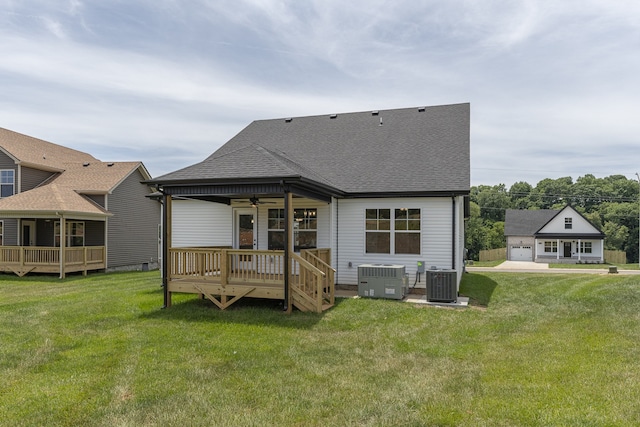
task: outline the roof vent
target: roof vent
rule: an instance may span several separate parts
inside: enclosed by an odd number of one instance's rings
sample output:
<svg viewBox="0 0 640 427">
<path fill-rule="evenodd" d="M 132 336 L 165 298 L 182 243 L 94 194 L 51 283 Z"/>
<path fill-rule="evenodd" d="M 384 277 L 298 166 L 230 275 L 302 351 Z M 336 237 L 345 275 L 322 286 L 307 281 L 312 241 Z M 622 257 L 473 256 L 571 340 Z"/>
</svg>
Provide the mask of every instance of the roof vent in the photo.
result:
<svg viewBox="0 0 640 427">
<path fill-rule="evenodd" d="M 425 112 L 426 107 L 419 107 L 418 110 L 418 112 Z"/>
<path fill-rule="evenodd" d="M 379 115 L 379 111 L 377 110 L 375 110 L 371 112 L 372 116 L 377 116 Z"/>
<path fill-rule="evenodd" d="M 334 119 L 337 118 L 337 114 L 332 114 L 328 117 L 330 117 L 330 119 Z"/>
<path fill-rule="evenodd" d="M 285 118 L 285 122 L 288 123 L 290 123 L 292 120 L 292 118 Z"/>
<path fill-rule="evenodd" d="M 89 162 L 85 162 L 84 164 L 83 162 L 83 167 L 87 167 L 91 164 Z"/>
<path fill-rule="evenodd" d="M 383 121 L 381 116 L 379 119 L 379 126 L 383 126 Z"/>
<path fill-rule="evenodd" d="M 108 163 L 107 164 L 108 167 L 111 167 L 115 164 L 112 162 Z"/>
</svg>

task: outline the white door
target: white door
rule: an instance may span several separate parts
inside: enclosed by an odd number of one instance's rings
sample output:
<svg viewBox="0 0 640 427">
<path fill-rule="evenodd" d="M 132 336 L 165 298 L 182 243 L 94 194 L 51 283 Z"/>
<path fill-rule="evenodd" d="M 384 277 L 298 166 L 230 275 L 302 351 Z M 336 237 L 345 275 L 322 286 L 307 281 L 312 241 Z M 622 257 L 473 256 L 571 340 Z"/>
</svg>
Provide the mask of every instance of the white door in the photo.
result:
<svg viewBox="0 0 640 427">
<path fill-rule="evenodd" d="M 515 261 L 533 261 L 532 246 L 511 246 L 511 255 L 510 260 Z"/>
</svg>

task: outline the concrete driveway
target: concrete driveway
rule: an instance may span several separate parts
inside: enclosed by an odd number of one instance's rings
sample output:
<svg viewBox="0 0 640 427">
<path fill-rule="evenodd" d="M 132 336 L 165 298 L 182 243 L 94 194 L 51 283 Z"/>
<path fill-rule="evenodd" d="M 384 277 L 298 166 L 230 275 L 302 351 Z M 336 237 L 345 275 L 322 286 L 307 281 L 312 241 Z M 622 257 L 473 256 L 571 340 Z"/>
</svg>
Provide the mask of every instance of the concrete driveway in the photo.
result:
<svg viewBox="0 0 640 427">
<path fill-rule="evenodd" d="M 504 262 L 495 267 L 481 267 L 467 266 L 466 270 L 470 272 L 513 272 L 536 273 L 545 273 L 564 274 L 568 273 L 589 274 L 609 274 L 609 267 L 603 264 L 602 268 L 594 269 L 568 268 L 549 268 L 549 264 L 545 263 L 539 263 L 523 261 L 504 261 Z M 640 270 L 619 270 L 618 274 L 625 274 L 636 275 L 640 274 Z"/>
<path fill-rule="evenodd" d="M 540 263 L 525 261 L 511 261 L 507 260 L 493 268 L 499 270 L 544 270 L 549 269 L 548 263 Z"/>
</svg>

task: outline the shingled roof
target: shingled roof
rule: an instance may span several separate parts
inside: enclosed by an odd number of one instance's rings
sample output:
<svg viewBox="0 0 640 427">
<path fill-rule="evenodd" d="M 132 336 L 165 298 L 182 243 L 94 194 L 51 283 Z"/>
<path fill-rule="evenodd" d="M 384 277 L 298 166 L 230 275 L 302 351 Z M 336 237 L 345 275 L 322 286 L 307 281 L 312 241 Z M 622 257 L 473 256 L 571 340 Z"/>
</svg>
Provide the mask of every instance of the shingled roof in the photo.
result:
<svg viewBox="0 0 640 427">
<path fill-rule="evenodd" d="M 507 209 L 505 213 L 505 227 L 504 232 L 505 236 L 532 236 L 559 213 L 559 210 L 542 209 L 540 210 L 519 210 Z"/>
<path fill-rule="evenodd" d="M 102 162 L 89 154 L 0 128 L 0 149 L 20 165 L 55 172 L 50 179 L 33 189 L 0 199 L 0 216 L 18 216 L 27 212 L 40 214 L 63 213 L 103 218 L 111 214 L 85 195 L 102 195 L 111 193 L 120 183 L 136 170 L 140 169 L 144 179 L 151 178 L 141 162 Z"/>
<path fill-rule="evenodd" d="M 2 128 L 0 128 L 0 149 L 13 158 L 16 163 L 45 170 L 61 171 L 65 169 L 64 163 L 76 163 L 95 162 L 99 160 L 89 154 L 19 133 Z"/>
<path fill-rule="evenodd" d="M 470 104 L 460 104 L 418 108 L 411 108 L 255 121 L 202 162 L 157 178 L 153 182 L 164 184 L 245 179 L 301 177 L 348 194 L 403 193 L 468 193 L 470 186 Z"/>
</svg>

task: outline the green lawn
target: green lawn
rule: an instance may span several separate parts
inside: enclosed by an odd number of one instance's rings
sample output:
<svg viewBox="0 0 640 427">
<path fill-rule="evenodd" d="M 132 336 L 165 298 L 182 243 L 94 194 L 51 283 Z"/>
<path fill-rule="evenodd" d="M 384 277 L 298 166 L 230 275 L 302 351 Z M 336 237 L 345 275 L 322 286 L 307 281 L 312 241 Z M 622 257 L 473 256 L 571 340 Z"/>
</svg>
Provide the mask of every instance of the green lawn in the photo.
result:
<svg viewBox="0 0 640 427">
<path fill-rule="evenodd" d="M 244 302 L 224 312 L 193 296 L 177 296 L 171 309 L 161 310 L 162 294 L 157 271 L 71 277 L 63 281 L 53 278 L 0 276 L 0 425 L 15 426 L 418 426 L 635 426 L 640 424 L 640 276 L 486 273 L 465 275 L 462 290 L 474 303 L 470 309 L 429 308 L 390 300 L 344 299 L 323 315 L 296 312 L 285 316 L 272 302 Z"/>
</svg>

